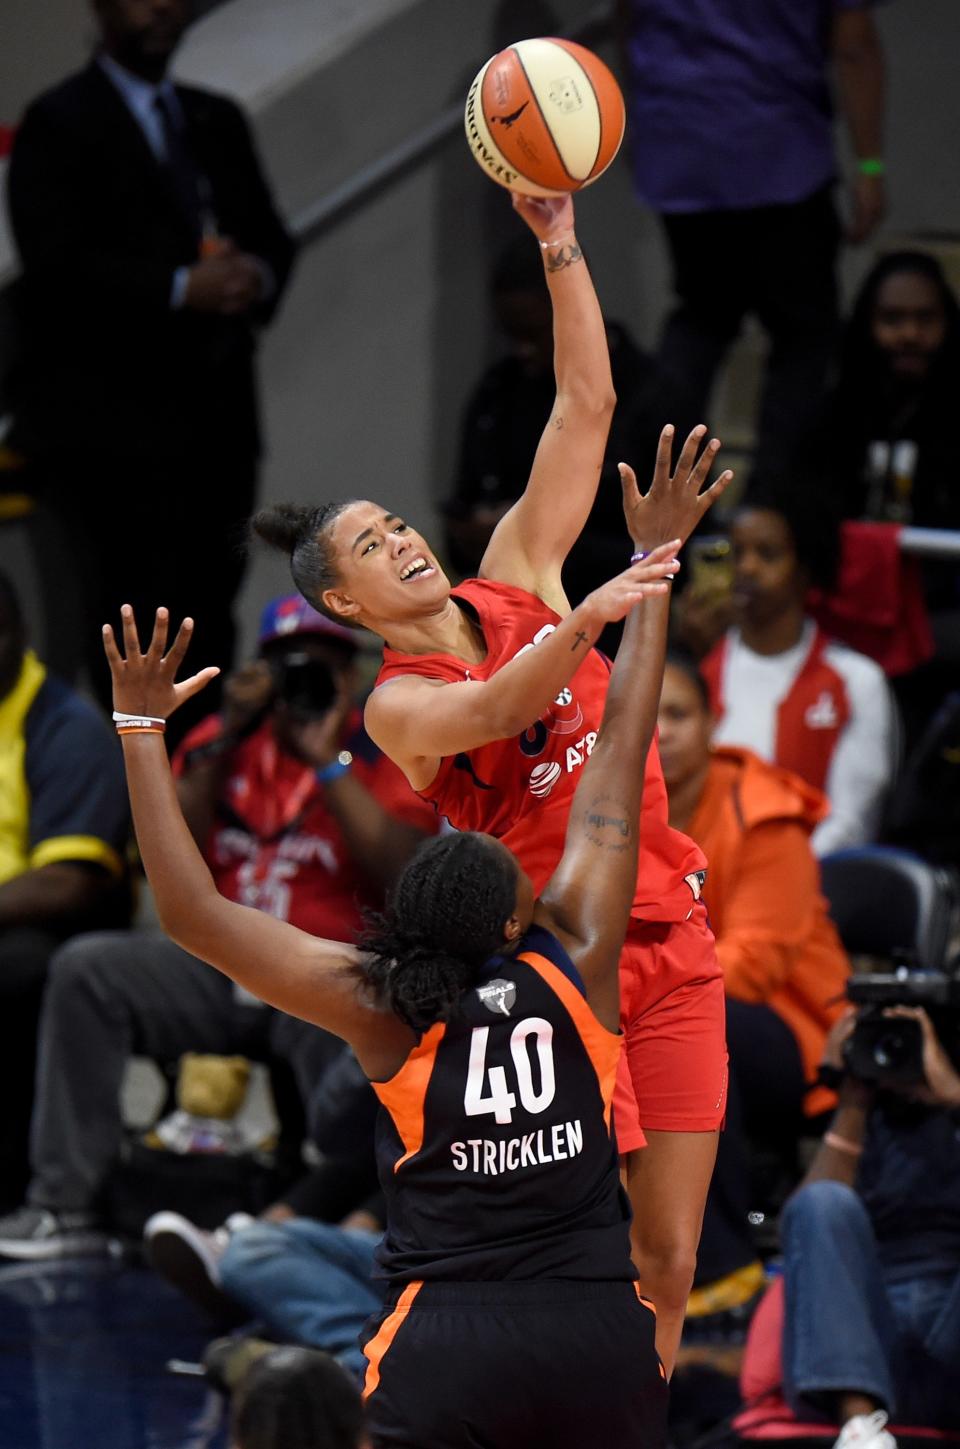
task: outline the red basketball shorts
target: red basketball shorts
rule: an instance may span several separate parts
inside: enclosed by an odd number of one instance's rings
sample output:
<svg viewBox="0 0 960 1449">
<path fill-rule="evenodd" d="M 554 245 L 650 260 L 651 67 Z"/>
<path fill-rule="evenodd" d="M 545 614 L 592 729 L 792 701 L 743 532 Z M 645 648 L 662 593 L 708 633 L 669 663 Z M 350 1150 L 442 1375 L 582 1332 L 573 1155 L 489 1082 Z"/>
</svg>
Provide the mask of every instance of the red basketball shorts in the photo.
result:
<svg viewBox="0 0 960 1449">
<path fill-rule="evenodd" d="M 624 1049 L 614 1095 L 614 1110 L 619 1150 L 624 1153 L 646 1144 L 642 1129 L 678 1132 L 709 1132 L 720 1128 L 726 1109 L 727 1061 L 723 978 L 703 902 L 697 901 L 688 919 L 677 923 L 657 923 L 631 920 L 620 962 L 621 1015 Z"/>
</svg>

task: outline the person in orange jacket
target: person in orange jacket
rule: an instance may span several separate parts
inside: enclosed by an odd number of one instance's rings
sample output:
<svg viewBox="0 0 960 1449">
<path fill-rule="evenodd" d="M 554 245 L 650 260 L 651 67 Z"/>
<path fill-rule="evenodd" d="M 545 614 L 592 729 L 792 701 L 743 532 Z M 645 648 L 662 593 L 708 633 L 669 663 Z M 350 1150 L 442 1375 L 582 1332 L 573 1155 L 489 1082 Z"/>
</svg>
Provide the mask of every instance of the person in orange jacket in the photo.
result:
<svg viewBox="0 0 960 1449">
<path fill-rule="evenodd" d="M 711 747 L 714 719 L 705 682 L 692 658 L 673 653 L 665 670 L 659 713 L 659 743 L 669 801 L 669 824 L 690 834 L 708 858 L 704 895 L 725 983 L 731 1080 L 730 1106 L 707 1208 L 697 1277 L 688 1312 L 693 1316 L 737 1305 L 752 1297 L 762 1284 L 762 1271 L 747 1229 L 750 1187 L 744 1139 L 780 1146 L 795 1138 L 805 1117 L 816 1116 L 832 1106 L 832 1096 L 815 1082 L 828 1030 L 843 1009 L 843 991 L 850 967 L 821 892 L 810 836 L 830 808 L 824 794 L 800 778 L 740 747 Z"/>
</svg>

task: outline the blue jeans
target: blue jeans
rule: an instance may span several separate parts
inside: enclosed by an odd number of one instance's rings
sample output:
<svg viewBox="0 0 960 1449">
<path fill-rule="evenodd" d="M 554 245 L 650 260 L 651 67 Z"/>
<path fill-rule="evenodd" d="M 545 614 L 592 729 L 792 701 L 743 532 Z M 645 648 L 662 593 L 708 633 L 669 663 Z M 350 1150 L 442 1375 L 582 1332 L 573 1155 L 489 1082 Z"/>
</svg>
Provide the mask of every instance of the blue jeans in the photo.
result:
<svg viewBox="0 0 960 1449">
<path fill-rule="evenodd" d="M 295 1218 L 283 1223 L 259 1221 L 233 1234 L 220 1266 L 222 1287 L 284 1341 L 321 1349 L 332 1355 L 359 1378 L 365 1373 L 365 1362 L 358 1340 L 365 1321 L 382 1306 L 382 1295 L 372 1281 L 373 1256 L 381 1235 L 354 1229 L 346 1229 L 305 1218 Z"/>
<path fill-rule="evenodd" d="M 960 1395 L 956 1389 L 960 1365 L 960 1270 L 956 1264 L 918 1264 L 914 1275 L 907 1278 L 901 1265 L 894 1274 L 882 1266 L 870 1218 L 856 1191 L 835 1181 L 820 1181 L 800 1189 L 788 1203 L 781 1224 L 785 1274 L 784 1379 L 787 1399 L 798 1416 L 812 1419 L 823 1406 L 822 1396 L 844 1390 L 872 1396 L 903 1424 L 944 1428 L 960 1426 Z"/>
</svg>

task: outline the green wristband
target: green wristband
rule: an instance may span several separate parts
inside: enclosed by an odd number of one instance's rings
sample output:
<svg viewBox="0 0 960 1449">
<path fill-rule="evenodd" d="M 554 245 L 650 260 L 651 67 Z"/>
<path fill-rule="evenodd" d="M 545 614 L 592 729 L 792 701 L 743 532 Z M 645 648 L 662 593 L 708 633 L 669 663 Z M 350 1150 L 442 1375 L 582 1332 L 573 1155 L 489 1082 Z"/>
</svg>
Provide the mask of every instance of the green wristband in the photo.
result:
<svg viewBox="0 0 960 1449">
<path fill-rule="evenodd" d="M 883 177 L 886 173 L 886 166 L 884 160 L 878 157 L 858 158 L 857 167 L 861 175 L 872 177 Z"/>
</svg>

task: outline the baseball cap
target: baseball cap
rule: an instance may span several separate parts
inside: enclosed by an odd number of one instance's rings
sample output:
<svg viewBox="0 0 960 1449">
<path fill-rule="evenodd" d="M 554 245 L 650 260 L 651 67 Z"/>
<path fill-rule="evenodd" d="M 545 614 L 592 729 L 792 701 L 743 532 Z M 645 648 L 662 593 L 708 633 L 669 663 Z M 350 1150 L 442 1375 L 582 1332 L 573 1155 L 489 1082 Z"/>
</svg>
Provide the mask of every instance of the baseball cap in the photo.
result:
<svg viewBox="0 0 960 1449">
<path fill-rule="evenodd" d="M 360 642 L 355 631 L 339 624 L 317 611 L 299 595 L 290 595 L 274 599 L 265 606 L 261 616 L 258 634 L 258 645 L 262 646 L 276 640 L 303 634 L 319 635 L 338 640 L 356 649 Z"/>
</svg>

